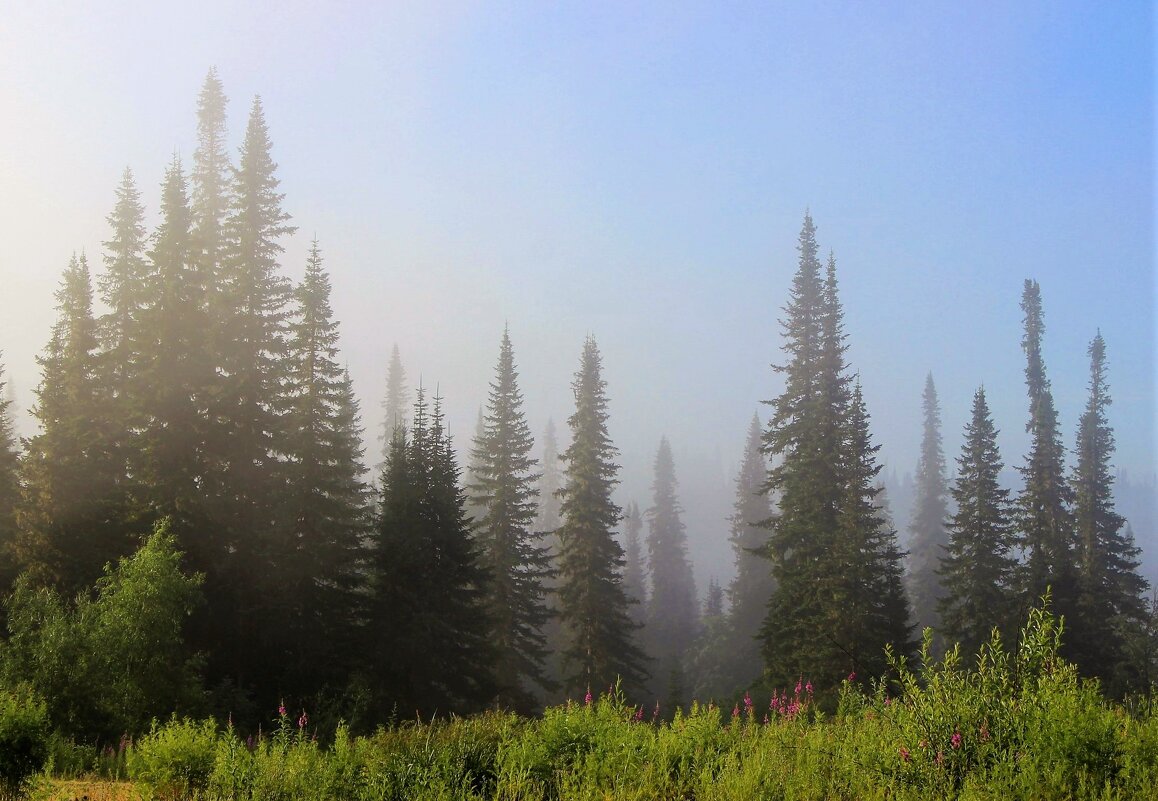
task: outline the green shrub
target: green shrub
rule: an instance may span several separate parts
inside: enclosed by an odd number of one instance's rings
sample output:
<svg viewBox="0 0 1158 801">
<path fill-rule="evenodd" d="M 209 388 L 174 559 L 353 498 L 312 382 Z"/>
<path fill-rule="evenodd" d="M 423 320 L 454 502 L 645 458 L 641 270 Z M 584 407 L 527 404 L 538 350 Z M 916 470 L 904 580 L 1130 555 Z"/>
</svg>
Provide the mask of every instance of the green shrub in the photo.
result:
<svg viewBox="0 0 1158 801">
<path fill-rule="evenodd" d="M 44 703 L 27 691 L 20 690 L 16 691 L 0 690 L 0 794 L 11 797 L 19 795 L 30 777 L 43 769 L 47 761 L 49 750 L 49 731 L 47 711 Z"/>
<path fill-rule="evenodd" d="M 182 798 L 205 788 L 214 769 L 218 742 L 218 734 L 213 720 L 196 721 L 174 718 L 160 727 L 155 720 L 151 731 L 131 747 L 126 761 L 130 778 L 148 786 L 161 796 L 171 798 Z"/>
</svg>

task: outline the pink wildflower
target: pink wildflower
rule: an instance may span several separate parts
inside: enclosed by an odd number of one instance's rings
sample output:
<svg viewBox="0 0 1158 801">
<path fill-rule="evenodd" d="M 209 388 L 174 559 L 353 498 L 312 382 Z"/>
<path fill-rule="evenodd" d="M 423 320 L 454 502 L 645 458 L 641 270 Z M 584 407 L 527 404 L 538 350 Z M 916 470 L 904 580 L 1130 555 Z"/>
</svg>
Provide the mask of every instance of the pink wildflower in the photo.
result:
<svg viewBox="0 0 1158 801">
<path fill-rule="evenodd" d="M 766 712 L 763 718 L 763 724 L 766 725 L 769 723 L 769 716 Z"/>
<path fill-rule="evenodd" d="M 805 688 L 806 693 L 810 696 L 813 694 L 813 686 L 810 681 L 806 683 Z"/>
<path fill-rule="evenodd" d="M 751 712 L 753 704 L 750 694 L 746 691 L 743 701 L 746 712 Z"/>
<path fill-rule="evenodd" d="M 660 703 L 658 699 L 657 700 L 653 712 L 652 721 L 654 722 L 658 719 L 660 712 Z"/>
<path fill-rule="evenodd" d="M 960 732 L 955 732 L 951 738 L 951 747 L 954 749 L 960 749 L 962 742 L 962 738 Z"/>
<path fill-rule="evenodd" d="M 592 704 L 593 698 L 591 691 L 588 689 L 585 696 L 585 704 L 589 706 Z"/>
<path fill-rule="evenodd" d="M 308 716 L 304 709 L 301 715 L 298 720 L 298 729 L 304 729 L 308 723 Z"/>
<path fill-rule="evenodd" d="M 847 678 L 848 683 L 849 682 L 854 682 L 856 679 L 856 673 L 851 671 Z"/>
<path fill-rule="evenodd" d="M 637 709 L 634 715 L 634 721 L 638 722 L 642 721 L 644 714 L 644 709 L 642 705 L 637 708 Z"/>
<path fill-rule="evenodd" d="M 738 718 L 740 714 L 739 705 L 740 704 L 736 704 L 732 712 L 732 718 Z"/>
<path fill-rule="evenodd" d="M 283 718 L 287 715 L 287 711 L 283 701 L 279 704 L 278 713 L 279 717 L 283 717 Z"/>
<path fill-rule="evenodd" d="M 795 688 L 795 693 L 798 697 L 802 690 L 802 684 L 799 678 Z"/>
<path fill-rule="evenodd" d="M 904 762 L 909 762 L 911 758 L 911 755 L 909 751 L 906 747 L 902 746 L 900 749 L 900 756 Z"/>
</svg>

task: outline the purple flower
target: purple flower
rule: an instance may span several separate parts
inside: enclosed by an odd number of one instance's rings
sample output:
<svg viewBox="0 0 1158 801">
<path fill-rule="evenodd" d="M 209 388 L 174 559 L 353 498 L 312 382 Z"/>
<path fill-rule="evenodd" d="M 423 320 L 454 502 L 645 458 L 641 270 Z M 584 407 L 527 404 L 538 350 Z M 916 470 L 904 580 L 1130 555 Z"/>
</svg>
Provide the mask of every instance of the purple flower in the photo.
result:
<svg viewBox="0 0 1158 801">
<path fill-rule="evenodd" d="M 644 714 L 644 709 L 641 704 L 637 709 L 634 716 L 634 721 L 638 722 L 642 721 Z"/>
<path fill-rule="evenodd" d="M 909 762 L 911 758 L 910 752 L 906 747 L 902 746 L 900 749 L 900 756 L 904 762 Z"/>
<path fill-rule="evenodd" d="M 732 717 L 735 718 L 739 717 L 740 713 L 739 706 L 740 705 L 736 704 L 732 712 Z"/>
<path fill-rule="evenodd" d="M 279 717 L 286 717 L 287 711 L 283 701 L 279 706 L 278 713 Z"/>
<path fill-rule="evenodd" d="M 750 712 L 752 708 L 753 704 L 750 694 L 746 691 L 743 701 L 745 710 Z"/>
<path fill-rule="evenodd" d="M 856 679 L 856 673 L 851 671 L 847 678 L 848 683 L 849 682 L 854 682 Z"/>
<path fill-rule="evenodd" d="M 954 749 L 960 749 L 962 742 L 962 738 L 960 732 L 955 732 L 951 737 L 951 747 Z"/>
<path fill-rule="evenodd" d="M 298 729 L 304 729 L 308 723 L 308 716 L 304 709 L 301 715 L 298 720 Z"/>
<path fill-rule="evenodd" d="M 811 696 L 813 693 L 813 686 L 810 681 L 806 683 L 805 688 L 806 693 Z"/>
<path fill-rule="evenodd" d="M 592 704 L 593 698 L 591 691 L 588 689 L 585 696 L 585 704 L 589 706 Z"/>
</svg>

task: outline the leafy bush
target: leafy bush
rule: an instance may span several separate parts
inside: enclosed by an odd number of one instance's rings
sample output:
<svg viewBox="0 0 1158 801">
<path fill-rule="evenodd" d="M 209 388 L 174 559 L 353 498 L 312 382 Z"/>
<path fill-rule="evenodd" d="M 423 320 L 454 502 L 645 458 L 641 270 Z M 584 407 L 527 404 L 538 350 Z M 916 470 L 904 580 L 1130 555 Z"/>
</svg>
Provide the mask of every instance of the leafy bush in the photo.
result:
<svg viewBox="0 0 1158 801">
<path fill-rule="evenodd" d="M 149 733 L 134 744 L 129 751 L 127 765 L 130 778 L 151 787 L 159 795 L 169 798 L 183 798 L 206 787 L 215 765 L 218 737 L 214 720 L 195 721 L 175 718 L 161 726 L 155 720 Z"/>
<path fill-rule="evenodd" d="M 49 752 L 49 731 L 48 718 L 45 704 L 27 691 L 0 690 L 0 794 L 8 796 L 18 796 L 29 778 L 44 768 Z"/>
</svg>

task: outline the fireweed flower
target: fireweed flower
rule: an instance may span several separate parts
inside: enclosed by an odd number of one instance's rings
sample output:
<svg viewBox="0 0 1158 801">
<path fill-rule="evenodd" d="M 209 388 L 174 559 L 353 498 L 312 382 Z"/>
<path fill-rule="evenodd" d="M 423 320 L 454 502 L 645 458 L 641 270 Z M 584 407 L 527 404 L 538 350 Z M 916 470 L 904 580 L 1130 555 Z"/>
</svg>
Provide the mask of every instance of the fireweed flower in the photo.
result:
<svg viewBox="0 0 1158 801">
<path fill-rule="evenodd" d="M 634 715 L 634 721 L 638 722 L 642 721 L 644 714 L 644 709 L 642 705 L 637 708 L 637 709 Z"/>
<path fill-rule="evenodd" d="M 278 712 L 279 717 L 286 717 L 287 713 L 286 707 L 284 705 L 284 701 L 279 705 Z"/>
<path fill-rule="evenodd" d="M 856 673 L 851 671 L 847 678 L 848 683 L 849 682 L 854 682 L 856 679 Z"/>
<path fill-rule="evenodd" d="M 739 705 L 740 704 L 736 704 L 732 712 L 732 718 L 738 718 L 740 714 Z"/>
<path fill-rule="evenodd" d="M 909 762 L 911 758 L 911 755 L 909 751 L 906 747 L 902 746 L 900 749 L 900 756 L 904 762 Z"/>
<path fill-rule="evenodd" d="M 589 706 L 592 704 L 593 698 L 591 691 L 588 689 L 585 696 L 585 704 Z"/>
<path fill-rule="evenodd" d="M 800 695 L 802 688 L 801 680 L 798 679 L 798 681 L 795 687 L 795 693 L 796 695 Z"/>
<path fill-rule="evenodd" d="M 951 738 L 951 747 L 954 749 L 960 749 L 962 742 L 962 738 L 960 732 L 955 732 Z"/>
<path fill-rule="evenodd" d="M 806 683 L 805 688 L 806 693 L 810 696 L 813 694 L 813 686 L 810 681 Z"/>
<path fill-rule="evenodd" d="M 304 729 L 308 723 L 308 716 L 304 709 L 301 715 L 298 720 L 298 725 L 299 729 Z"/>
<path fill-rule="evenodd" d="M 753 703 L 749 693 L 746 691 L 743 701 L 746 712 L 751 712 L 753 705 Z"/>
</svg>

